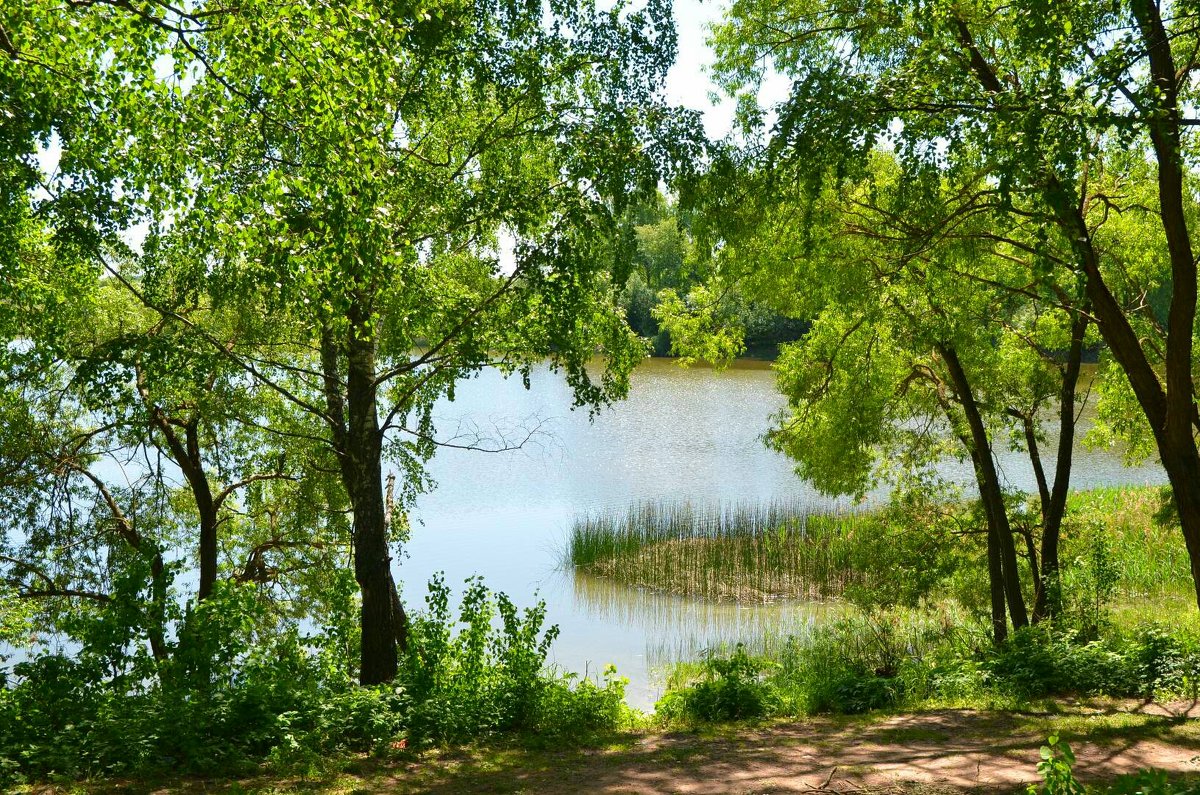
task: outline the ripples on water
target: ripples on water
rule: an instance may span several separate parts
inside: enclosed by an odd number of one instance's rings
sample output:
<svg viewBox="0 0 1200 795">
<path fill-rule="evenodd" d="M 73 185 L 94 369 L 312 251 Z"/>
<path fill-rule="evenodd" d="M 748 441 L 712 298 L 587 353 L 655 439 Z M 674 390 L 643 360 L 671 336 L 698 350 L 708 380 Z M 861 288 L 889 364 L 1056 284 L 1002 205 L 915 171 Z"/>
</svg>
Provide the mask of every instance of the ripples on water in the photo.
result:
<svg viewBox="0 0 1200 795">
<path fill-rule="evenodd" d="M 743 361 L 721 374 L 705 368 L 684 369 L 667 360 L 648 360 L 635 371 L 630 397 L 590 421 L 586 411 L 569 412 L 572 398 L 561 377 L 539 368 L 525 391 L 519 378 L 505 379 L 492 370 L 460 385 L 455 402 L 445 402 L 435 411 L 442 438 L 483 429 L 539 429 L 525 449 L 496 455 L 443 448 L 430 466 L 439 488 L 417 501 L 411 542 L 396 564 L 407 603 L 419 608 L 429 576 L 443 570 L 452 586 L 473 575 L 482 575 L 489 587 L 507 592 L 519 606 L 545 599 L 548 621 L 559 625 L 562 633 L 552 649 L 553 662 L 566 670 L 596 675 L 610 662 L 629 680 L 628 699 L 634 706 L 650 707 L 660 694 L 664 669 L 676 660 L 694 658 L 705 650 L 745 641 L 755 644 L 803 634 L 840 611 L 836 605 L 779 602 L 757 605 L 714 603 L 626 587 L 565 569 L 562 560 L 570 523 L 582 513 L 624 509 L 632 503 L 664 500 L 705 505 L 773 501 L 802 502 L 815 511 L 845 508 L 850 503 L 822 496 L 795 476 L 790 462 L 761 443 L 772 414 L 784 408 L 767 364 Z M 1073 479 L 1077 488 L 1123 483 L 1144 484 L 1165 482 L 1157 464 L 1125 469 L 1117 452 L 1078 451 Z M 1034 480 L 1024 454 L 1001 453 L 999 465 L 1009 486 L 1031 489 Z M 969 464 L 947 461 L 943 476 L 970 484 Z"/>
<path fill-rule="evenodd" d="M 630 398 L 589 421 L 586 412 L 570 412 L 571 395 L 559 377 L 544 370 L 534 372 L 528 392 L 519 381 L 488 372 L 460 387 L 456 401 L 438 407 L 443 428 L 466 422 L 484 426 L 534 419 L 543 423 L 536 444 L 519 452 L 491 455 L 444 449 L 430 467 L 439 488 L 419 501 L 413 516 L 420 520 L 399 571 L 408 600 L 420 599 L 424 583 L 434 571 L 445 570 L 451 584 L 475 573 L 522 604 L 544 597 L 549 619 L 563 629 L 553 651 L 555 662 L 568 670 L 596 673 L 611 661 L 630 681 L 630 703 L 648 707 L 660 693 L 662 667 L 716 645 L 803 633 L 838 608 L 804 603 L 752 605 L 716 604 L 617 585 L 606 580 L 562 570 L 561 559 L 572 519 L 580 514 L 623 509 L 632 503 L 663 500 L 703 505 L 779 500 L 804 502 L 816 510 L 844 507 L 849 503 L 824 497 L 796 478 L 790 461 L 761 444 L 772 414 L 785 407 L 768 366 L 760 362 L 742 362 L 721 374 L 705 368 L 684 369 L 667 360 L 648 360 L 634 374 Z M 1081 450 L 1075 455 L 1075 487 L 1164 482 L 1157 464 L 1125 469 L 1117 453 Z M 1033 477 L 1024 454 L 1001 453 L 999 465 L 1009 486 L 1032 489 Z M 971 484 L 970 465 L 953 461 L 940 468 L 944 477 Z"/>
</svg>

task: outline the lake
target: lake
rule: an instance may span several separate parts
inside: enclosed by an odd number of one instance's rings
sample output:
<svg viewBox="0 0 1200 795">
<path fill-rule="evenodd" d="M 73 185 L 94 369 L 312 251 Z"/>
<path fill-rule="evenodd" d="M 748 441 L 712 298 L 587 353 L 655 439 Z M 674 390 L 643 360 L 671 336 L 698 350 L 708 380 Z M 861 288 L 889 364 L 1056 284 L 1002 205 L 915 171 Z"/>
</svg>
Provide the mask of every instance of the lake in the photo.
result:
<svg viewBox="0 0 1200 795">
<path fill-rule="evenodd" d="M 528 391 L 518 379 L 487 371 L 459 386 L 454 402 L 444 401 L 435 411 L 440 438 L 506 428 L 510 438 L 523 436 L 522 428 L 538 431 L 524 448 L 500 454 L 443 448 L 429 467 L 438 487 L 414 505 L 412 538 L 396 568 L 408 608 L 419 607 L 430 575 L 443 570 L 451 587 L 476 574 L 523 606 L 544 598 L 549 622 L 559 624 L 562 633 L 551 651 L 553 662 L 567 670 L 595 675 L 611 662 L 629 680 L 628 701 L 636 707 L 650 707 L 661 693 L 665 664 L 721 642 L 802 631 L 838 607 L 810 603 L 716 604 L 625 587 L 574 572 L 561 563 L 572 519 L 582 513 L 622 508 L 642 500 L 687 500 L 697 504 L 799 498 L 816 507 L 848 506 L 849 501 L 826 498 L 796 477 L 790 462 L 761 443 L 771 415 L 784 406 L 767 363 L 747 360 L 719 373 L 707 368 L 683 369 L 672 360 L 650 359 L 634 371 L 629 398 L 589 420 L 586 410 L 570 411 L 571 395 L 562 378 L 542 367 L 532 374 Z M 1166 482 L 1157 462 L 1126 469 L 1118 452 L 1078 449 L 1072 487 Z M 1002 453 L 998 460 L 1009 486 L 1033 490 L 1033 476 L 1024 453 Z M 951 460 L 940 467 L 944 475 L 963 483 L 973 482 L 969 465 Z"/>
</svg>

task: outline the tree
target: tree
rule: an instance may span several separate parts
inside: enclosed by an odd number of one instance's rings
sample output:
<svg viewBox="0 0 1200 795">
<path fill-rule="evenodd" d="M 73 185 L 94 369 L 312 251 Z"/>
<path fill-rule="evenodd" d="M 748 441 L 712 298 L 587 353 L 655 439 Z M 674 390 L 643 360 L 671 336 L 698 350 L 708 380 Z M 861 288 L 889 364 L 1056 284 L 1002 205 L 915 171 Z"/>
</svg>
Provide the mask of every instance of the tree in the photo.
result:
<svg viewBox="0 0 1200 795">
<path fill-rule="evenodd" d="M 605 267 L 629 256 L 614 229 L 628 195 L 653 188 L 669 153 L 648 143 L 660 129 L 665 140 L 694 139 L 695 116 L 664 113 L 656 93 L 675 50 L 668 6 L 654 1 L 637 13 L 621 8 L 599 13 L 586 3 L 557 3 L 547 16 L 540 5 L 447 3 L 400 8 L 372 2 L 278 6 L 272 3 L 132 6 L 103 0 L 65 9 L 48 0 L 0 19 L 4 48 L 14 57 L 0 77 L 10 96 L 37 95 L 36 112 L 17 106 L 20 123 L 4 131 L 25 159 L 57 138 L 63 154 L 52 228 L 162 318 L 170 336 L 185 331 L 212 347 L 243 373 L 319 423 L 354 511 L 354 566 L 363 596 L 363 682 L 390 679 L 405 623 L 390 570 L 381 463 L 385 450 L 405 465 L 404 496 L 423 488 L 422 463 L 436 446 L 428 408 L 459 379 L 489 363 L 519 370 L 548 355 L 565 370 L 580 403 L 597 406 L 622 394 L 641 347 L 613 309 Z M 152 225 L 142 271 L 125 274 L 112 257 L 115 234 L 141 218 Z M 231 341 L 196 320 L 196 312 L 273 319 L 259 336 Z M 597 350 L 607 358 L 598 380 L 586 368 Z"/>
<path fill-rule="evenodd" d="M 1193 359 L 1197 272 L 1192 249 L 1185 163 L 1191 145 L 1184 111 L 1191 97 L 1197 34 L 1189 4 L 1131 0 L 1119 3 L 1083 2 L 1049 8 L 1027 4 L 936 2 L 847 5 L 821 0 L 745 0 L 735 3 L 715 39 L 726 86 L 735 92 L 757 83 L 768 63 L 794 80 L 791 96 L 781 105 L 770 146 L 774 154 L 808 164 L 809 186 L 818 185 L 832 169 L 851 170 L 879 143 L 888 141 L 907 170 L 938 169 L 953 179 L 990 179 L 995 212 L 1037 223 L 1071 245 L 1068 257 L 1055 256 L 1041 241 L 1032 246 L 1031 266 L 1009 289 L 1031 287 L 1058 301 L 1054 286 L 1077 278 L 1086 302 L 1074 305 L 1093 319 L 1145 417 L 1172 488 L 1200 602 L 1200 478 Z M 1089 166 L 1099 154 L 1125 148 L 1151 159 L 1157 169 L 1153 203 L 1170 293 L 1162 347 L 1137 333 L 1146 313 L 1141 297 L 1123 290 L 1129 284 L 1101 244 L 1091 214 L 1135 212 L 1137 205 L 1125 197 L 1092 193 Z M 747 100 L 747 119 L 762 118 Z"/>
<path fill-rule="evenodd" d="M 1025 544 L 1035 593 L 1035 619 L 1055 609 L 1044 580 L 1056 580 L 1058 540 L 1069 482 L 1078 379 L 1088 322 L 1076 312 L 1002 287 L 1024 263 L 1018 246 L 1024 231 L 997 227 L 991 213 L 978 211 L 977 202 L 987 187 L 956 191 L 936 171 L 913 179 L 890 154 L 878 153 L 861 179 L 829 182 L 815 201 L 790 182 L 786 168 L 744 172 L 733 183 L 718 173 L 708 184 L 709 214 L 721 230 L 716 284 L 690 302 L 702 311 L 689 314 L 681 300 L 670 323 L 690 331 L 676 337 L 706 346 L 722 326 L 702 321 L 710 297 L 735 284 L 744 292 L 814 321 L 809 335 L 784 348 L 777 365 L 780 387 L 790 406 L 768 438 L 797 462 L 799 474 L 827 492 L 863 495 L 880 476 L 906 483 L 948 452 L 971 459 L 987 524 L 994 630 L 998 641 L 1006 635 L 1008 615 L 1018 628 L 1028 621 L 1007 499 L 994 460 L 994 448 L 1012 428 L 1029 454 L 1039 485 L 1043 528 L 1040 557 L 1031 535 Z M 1063 400 L 1058 414 L 1059 458 L 1052 484 L 1042 469 L 1039 446 L 1044 410 Z M 721 199 L 721 191 L 733 191 L 736 210 Z M 746 209 L 744 194 L 760 197 Z"/>
<path fill-rule="evenodd" d="M 340 493 L 324 491 L 319 452 L 287 439 L 296 424 L 286 405 L 250 382 L 213 348 L 180 334 L 181 329 L 138 303 L 115 279 L 97 279 L 95 268 L 57 253 L 31 224 L 4 287 L 0 329 L 7 343 L 0 357 L 6 377 L 0 405 L 6 420 L 0 439 L 0 511 L 6 531 L 0 539 L 0 577 L 18 598 L 42 600 L 55 628 L 77 638 L 89 613 L 108 626 L 107 648 L 113 670 L 121 670 L 128 644 L 148 642 L 155 661 L 165 662 L 174 647 L 171 628 L 185 602 L 199 603 L 211 596 L 220 579 L 257 583 L 264 598 L 277 589 L 293 589 L 312 569 L 330 570 L 338 542 Z M 245 331 L 209 314 L 200 321 L 234 341 Z M 190 574 L 194 590 L 178 587 L 179 573 Z M 307 614 L 320 621 L 318 608 Z"/>
<path fill-rule="evenodd" d="M 189 76 L 180 90 L 158 97 L 157 121 L 139 132 L 156 145 L 139 154 L 138 168 L 159 180 L 146 185 L 146 197 L 162 222 L 147 242 L 158 254 L 146 259 L 143 278 L 122 281 L 149 308 L 219 351 L 242 372 L 318 422 L 352 507 L 355 575 L 362 594 L 361 682 L 371 684 L 392 679 L 406 624 L 392 576 L 382 468 L 385 455 L 405 465 L 403 497 L 423 488 L 422 464 L 438 444 L 429 409 L 461 379 L 489 364 L 526 372 L 545 357 L 564 370 L 579 403 L 596 407 L 624 394 L 629 371 L 644 351 L 616 309 L 607 272 L 628 255 L 615 228 L 628 196 L 653 190 L 667 154 L 648 144 L 650 130 L 681 125 L 659 107 L 656 94 L 675 43 L 666 5 L 651 2 L 642 12 L 596 12 L 586 4 L 556 4 L 549 18 L 538 5 L 454 3 L 406 9 L 364 1 L 346 5 L 247 3 L 209 19 L 201 7 L 188 13 L 202 25 L 173 21 L 174 73 Z M 188 316 L 196 310 L 272 319 L 232 345 Z M 589 367 L 597 352 L 604 358 L 598 378 Z"/>
</svg>

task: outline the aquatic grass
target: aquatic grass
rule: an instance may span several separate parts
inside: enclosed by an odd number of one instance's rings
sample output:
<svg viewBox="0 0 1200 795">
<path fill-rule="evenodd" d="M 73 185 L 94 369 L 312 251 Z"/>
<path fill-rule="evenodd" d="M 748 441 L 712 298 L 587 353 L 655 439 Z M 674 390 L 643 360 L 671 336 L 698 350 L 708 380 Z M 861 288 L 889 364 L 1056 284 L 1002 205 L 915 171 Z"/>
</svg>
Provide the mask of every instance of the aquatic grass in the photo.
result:
<svg viewBox="0 0 1200 795">
<path fill-rule="evenodd" d="M 839 596 L 862 576 L 854 567 L 855 537 L 878 530 L 878 521 L 864 510 L 815 511 L 800 501 L 726 504 L 698 507 L 687 502 L 638 502 L 625 511 L 608 511 L 579 517 L 572 526 L 566 557 L 578 570 L 661 591 L 722 601 L 759 602 L 780 599 L 823 599 Z"/>
<path fill-rule="evenodd" d="M 948 581 L 983 552 L 977 538 L 964 538 L 958 530 L 968 511 L 934 510 L 915 516 L 888 507 L 816 509 L 800 500 L 776 502 L 697 505 L 685 502 L 658 501 L 579 516 L 572 525 L 565 558 L 577 571 L 656 591 L 713 600 L 749 603 L 785 599 L 829 599 L 847 596 L 858 604 L 916 604 L 943 591 Z M 1154 487 L 1099 488 L 1071 493 L 1060 556 L 1067 576 L 1092 554 L 1096 538 L 1102 536 L 1118 576 L 1117 589 L 1121 597 L 1189 596 L 1192 587 L 1187 555 L 1177 527 L 1159 525 L 1154 518 L 1161 504 L 1161 490 Z"/>
</svg>

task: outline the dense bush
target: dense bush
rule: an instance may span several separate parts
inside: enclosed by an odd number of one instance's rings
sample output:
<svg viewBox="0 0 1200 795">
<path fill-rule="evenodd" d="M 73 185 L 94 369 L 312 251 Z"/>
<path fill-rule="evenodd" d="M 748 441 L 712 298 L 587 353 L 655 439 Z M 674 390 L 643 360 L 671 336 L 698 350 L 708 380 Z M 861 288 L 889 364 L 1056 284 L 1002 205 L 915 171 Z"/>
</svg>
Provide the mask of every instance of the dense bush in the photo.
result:
<svg viewBox="0 0 1200 795">
<path fill-rule="evenodd" d="M 704 661 L 702 678 L 689 687 L 668 692 L 658 704 L 656 710 L 665 720 L 681 719 L 692 721 L 723 721 L 761 717 L 777 709 L 777 693 L 763 680 L 763 662 L 751 658 L 740 643 L 728 658 L 710 655 Z"/>
<path fill-rule="evenodd" d="M 547 672 L 545 654 L 558 629 L 544 626 L 544 605 L 520 611 L 502 594 L 493 595 L 478 581 L 469 582 L 457 620 L 450 614 L 448 589 L 439 577 L 430 584 L 426 611 L 414 617 L 411 639 L 397 681 L 387 686 L 359 688 L 348 671 L 319 645 L 337 633 L 305 638 L 293 628 L 265 631 L 262 610 L 249 589 L 224 588 L 186 616 L 171 658 L 156 662 L 145 653 L 129 654 L 126 667 L 115 670 L 88 647 L 76 656 L 46 655 L 14 666 L 12 686 L 0 692 L 0 781 L 167 770 L 193 773 L 234 772 L 265 762 L 287 767 L 313 767 L 335 752 L 384 750 L 393 744 L 409 746 L 466 741 L 497 733 L 576 738 L 616 727 L 629 712 L 623 701 L 625 682 L 609 669 L 602 684 Z"/>
<path fill-rule="evenodd" d="M 520 613 L 504 594 L 491 595 L 479 580 L 470 580 L 460 608 L 461 631 L 453 634 L 447 589 L 439 578 L 430 584 L 426 613 L 415 618 L 401 676 L 410 705 L 407 724 L 409 736 L 417 742 L 458 742 L 494 732 L 512 731 L 566 736 L 613 726 L 623 713 L 624 682 L 608 671 L 602 687 L 585 680 L 572 683 L 572 677 L 545 675 L 544 670 L 549 646 L 557 636 L 557 626 L 543 630 L 545 607 L 541 603 Z M 492 620 L 498 616 L 501 629 L 493 629 Z"/>
<path fill-rule="evenodd" d="M 854 616 L 817 628 L 806 637 L 789 639 L 766 660 L 749 661 L 741 648 L 728 658 L 709 660 L 703 677 L 666 693 L 658 708 L 665 718 L 725 720 L 747 716 L 709 707 L 719 687 L 732 691 L 737 679 L 723 671 L 766 673 L 752 680 L 755 703 L 764 706 L 757 714 L 794 715 L 832 712 L 849 714 L 937 702 L 957 702 L 999 698 L 1020 700 L 1061 695 L 1132 697 L 1195 697 L 1200 676 L 1200 639 L 1192 628 L 1146 624 L 1127 632 L 1109 631 L 1102 639 L 1092 639 L 1076 626 L 1044 624 L 1014 632 L 1006 643 L 996 646 L 987 639 L 986 628 L 959 614 L 924 611 L 877 611 Z"/>
<path fill-rule="evenodd" d="M 1006 644 L 988 653 L 982 665 L 993 687 L 1021 697 L 1033 697 L 1062 694 L 1103 695 L 1151 698 L 1194 695 L 1200 663 L 1200 646 L 1195 635 L 1185 628 L 1147 624 L 1128 634 L 1114 632 L 1101 639 L 1086 641 L 1078 630 L 1031 627 L 1015 633 Z"/>
</svg>

